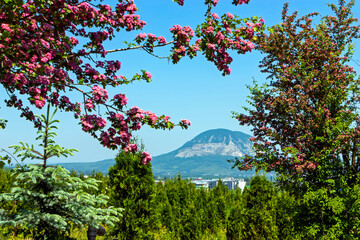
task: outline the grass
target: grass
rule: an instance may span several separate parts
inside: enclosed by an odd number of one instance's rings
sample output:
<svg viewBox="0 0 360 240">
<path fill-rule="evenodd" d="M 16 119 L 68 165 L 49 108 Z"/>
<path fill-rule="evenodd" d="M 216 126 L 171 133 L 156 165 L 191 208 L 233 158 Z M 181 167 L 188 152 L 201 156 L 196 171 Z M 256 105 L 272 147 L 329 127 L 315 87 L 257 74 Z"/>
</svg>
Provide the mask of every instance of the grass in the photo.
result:
<svg viewBox="0 0 360 240">
<path fill-rule="evenodd" d="M 226 230 L 224 229 L 218 229 L 218 231 L 214 232 L 212 232 L 208 230 L 200 236 L 199 240 L 226 240 Z M 175 237 L 174 233 L 170 232 L 165 226 L 161 227 L 158 231 L 154 233 L 154 239 L 157 240 L 179 240 L 181 239 Z M 3 234 L 5 233 L 5 229 L 0 229 L 0 240 L 34 240 L 29 236 L 25 236 L 21 234 L 17 236 L 12 236 L 12 234 Z M 87 228 L 74 228 L 71 232 L 70 238 L 71 237 L 78 240 L 87 240 Z M 118 239 L 114 236 L 97 236 L 96 239 L 99 240 L 107 240 Z M 108 230 L 108 228 L 105 229 Z"/>
</svg>

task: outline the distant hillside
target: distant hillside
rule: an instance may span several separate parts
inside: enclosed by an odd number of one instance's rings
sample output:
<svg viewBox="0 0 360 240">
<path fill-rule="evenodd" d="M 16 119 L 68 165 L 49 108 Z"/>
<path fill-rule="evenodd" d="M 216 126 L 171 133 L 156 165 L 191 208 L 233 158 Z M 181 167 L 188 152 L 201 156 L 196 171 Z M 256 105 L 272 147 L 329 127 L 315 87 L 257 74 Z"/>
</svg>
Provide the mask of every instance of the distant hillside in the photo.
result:
<svg viewBox="0 0 360 240">
<path fill-rule="evenodd" d="M 224 129 L 215 129 L 203 132 L 191 140 L 187 142 L 181 147 L 171 152 L 153 157 L 152 163 L 154 176 L 175 176 L 179 173 L 186 178 L 188 176 L 211 177 L 238 176 L 249 177 L 253 175 L 254 171 L 242 172 L 236 169 L 231 169 L 231 164 L 226 161 L 238 157 L 243 157 L 245 154 L 252 155 L 252 144 L 250 140 L 250 135 L 237 131 L 232 131 Z M 76 170 L 88 174 L 95 170 L 107 173 L 109 168 L 115 163 L 115 159 L 106 159 L 98 162 L 64 163 L 59 164 L 70 171 Z"/>
<path fill-rule="evenodd" d="M 93 171 L 102 172 L 105 174 L 107 173 L 109 168 L 115 164 L 115 160 L 113 159 L 107 159 L 103 160 L 95 162 L 84 162 L 64 163 L 58 163 L 65 168 L 70 171 L 77 171 L 82 172 L 85 174 L 89 174 Z"/>
</svg>

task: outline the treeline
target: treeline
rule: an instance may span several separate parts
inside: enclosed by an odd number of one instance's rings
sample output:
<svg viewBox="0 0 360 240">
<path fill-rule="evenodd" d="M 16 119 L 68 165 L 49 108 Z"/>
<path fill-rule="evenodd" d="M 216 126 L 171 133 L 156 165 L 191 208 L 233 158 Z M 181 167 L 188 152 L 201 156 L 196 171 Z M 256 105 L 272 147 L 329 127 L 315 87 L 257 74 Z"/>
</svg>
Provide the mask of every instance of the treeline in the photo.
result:
<svg viewBox="0 0 360 240">
<path fill-rule="evenodd" d="M 137 156 L 120 153 L 116 158 L 116 164 L 109 169 L 109 175 L 104 175 L 100 172 L 93 172 L 88 178 L 98 179 L 98 188 L 83 189 L 93 195 L 105 194 L 109 197 L 108 206 L 124 208 L 121 219 L 113 227 L 105 226 L 108 233 L 103 239 L 235 239 L 312 239 L 316 236 L 327 236 L 319 239 L 357 239 L 359 235 L 359 228 L 347 220 L 352 216 L 341 216 L 341 204 L 347 202 L 351 209 L 347 214 L 352 214 L 354 218 L 358 217 L 358 209 L 360 193 L 359 188 L 350 193 L 346 193 L 343 199 L 335 198 L 330 201 L 327 192 L 308 192 L 301 197 L 295 197 L 287 191 L 282 190 L 273 183 L 262 176 L 256 176 L 251 179 L 250 187 L 243 190 L 230 190 L 219 181 L 216 187 L 210 190 L 204 189 L 197 189 L 191 181 L 178 177 L 174 179 L 155 184 L 152 173 L 151 164 L 144 165 Z M 9 191 L 15 176 L 11 176 L 10 170 L 2 169 L 0 176 L 0 191 L 5 192 Z M 3 227 L 2 234 L 6 237 L 14 236 L 24 233 L 26 229 Z M 13 202 L 1 201 L 1 208 L 15 212 L 22 207 Z M 83 231 L 82 238 L 76 237 L 68 239 L 86 239 L 86 230 L 73 229 L 72 231 Z M 85 179 L 85 175 L 72 172 L 70 176 Z M 322 201 L 329 204 L 322 206 Z"/>
</svg>

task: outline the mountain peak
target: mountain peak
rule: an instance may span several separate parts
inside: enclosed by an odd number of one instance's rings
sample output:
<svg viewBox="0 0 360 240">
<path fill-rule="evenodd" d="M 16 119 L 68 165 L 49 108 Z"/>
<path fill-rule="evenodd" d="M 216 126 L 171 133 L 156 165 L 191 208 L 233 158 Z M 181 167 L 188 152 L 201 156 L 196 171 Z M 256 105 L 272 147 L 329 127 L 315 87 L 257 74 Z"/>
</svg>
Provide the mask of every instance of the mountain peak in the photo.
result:
<svg viewBox="0 0 360 240">
<path fill-rule="evenodd" d="M 180 148 L 176 152 L 176 157 L 185 158 L 195 156 L 217 155 L 242 157 L 245 154 L 251 154 L 251 148 L 252 144 L 249 139 L 251 136 L 241 132 L 237 131 L 233 131 L 225 129 L 212 129 L 204 132 L 198 135 L 194 138 L 186 143 Z"/>
<path fill-rule="evenodd" d="M 201 133 L 186 143 L 181 147 L 169 153 L 154 157 L 152 162 L 154 174 L 175 174 L 179 173 L 187 175 L 195 175 L 204 173 L 211 174 L 236 174 L 239 170 L 232 169 L 230 164 L 225 160 L 237 157 L 243 157 L 245 154 L 252 155 L 252 142 L 248 139 L 252 136 L 238 131 L 233 131 L 225 129 L 213 129 Z"/>
</svg>

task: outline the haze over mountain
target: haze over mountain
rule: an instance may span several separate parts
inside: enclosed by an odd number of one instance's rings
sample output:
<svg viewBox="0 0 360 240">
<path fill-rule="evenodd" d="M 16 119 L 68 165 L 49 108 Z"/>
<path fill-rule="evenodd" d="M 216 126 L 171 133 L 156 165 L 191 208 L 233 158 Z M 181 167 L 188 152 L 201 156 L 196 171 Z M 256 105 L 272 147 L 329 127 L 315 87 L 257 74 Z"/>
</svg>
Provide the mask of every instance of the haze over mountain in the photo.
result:
<svg viewBox="0 0 360 240">
<path fill-rule="evenodd" d="M 226 160 L 232 160 L 236 157 L 243 157 L 245 154 L 252 155 L 252 144 L 250 140 L 250 135 L 237 131 L 232 131 L 224 129 L 212 129 L 204 132 L 187 142 L 181 147 L 171 152 L 153 157 L 152 163 L 154 176 L 175 176 L 180 173 L 183 176 L 197 176 L 202 177 L 207 176 L 211 177 L 238 176 L 240 175 L 244 177 L 253 175 L 254 172 L 241 172 L 236 169 L 231 169 L 231 164 Z M 70 170 L 77 170 L 83 172 L 88 173 L 94 170 L 107 173 L 108 168 L 114 164 L 114 159 L 107 159 L 98 162 L 84 163 L 65 163 L 59 164 Z"/>
</svg>

